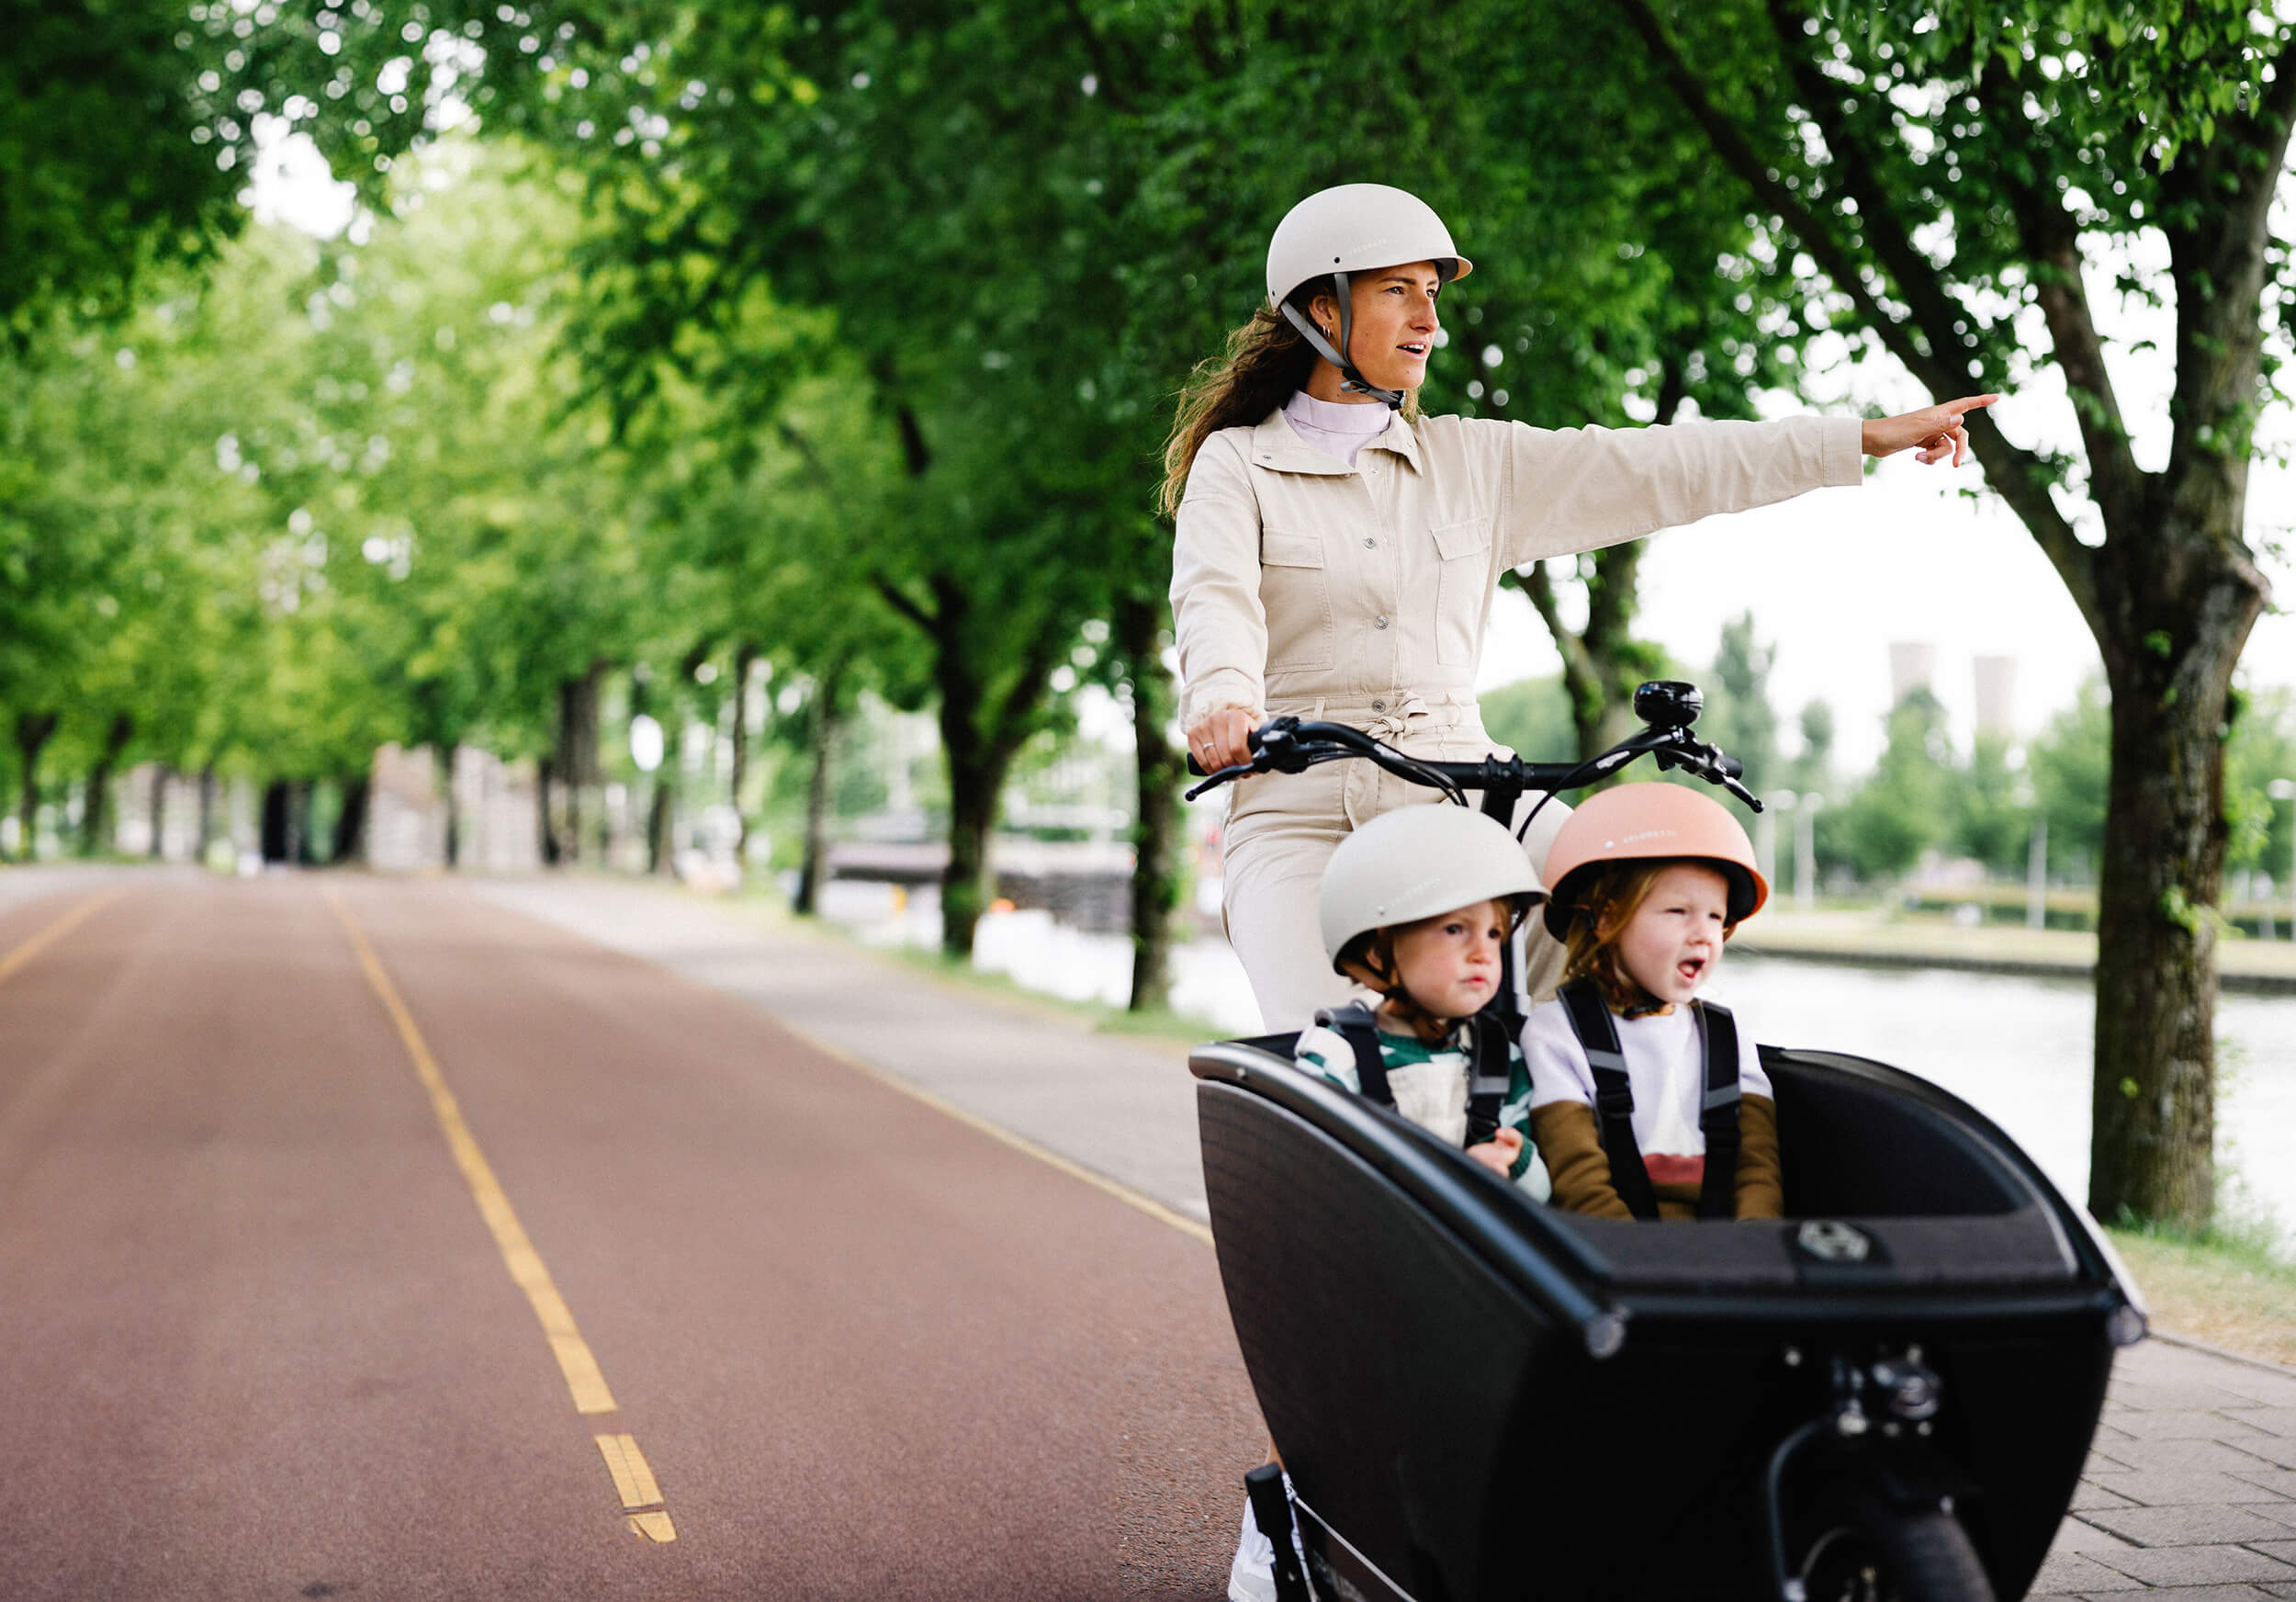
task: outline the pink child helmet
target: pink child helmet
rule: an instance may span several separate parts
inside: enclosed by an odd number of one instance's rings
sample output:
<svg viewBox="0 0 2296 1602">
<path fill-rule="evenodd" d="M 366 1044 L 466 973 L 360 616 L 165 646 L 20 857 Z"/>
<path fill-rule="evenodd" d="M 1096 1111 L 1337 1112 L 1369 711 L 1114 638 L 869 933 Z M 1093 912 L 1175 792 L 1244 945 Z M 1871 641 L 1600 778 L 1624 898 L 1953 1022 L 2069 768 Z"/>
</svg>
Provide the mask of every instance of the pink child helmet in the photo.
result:
<svg viewBox="0 0 2296 1602">
<path fill-rule="evenodd" d="M 1770 887 L 1757 868 L 1752 845 L 1740 823 L 1717 802 L 1683 785 L 1640 782 L 1618 786 L 1590 797 L 1564 821 L 1548 852 L 1542 874 L 1551 890 L 1546 911 L 1548 929 L 1558 939 L 1564 937 L 1589 884 L 1604 865 L 1618 862 L 1683 858 L 1700 861 L 1721 872 L 1729 884 L 1728 916 L 1732 926 L 1755 914 L 1766 902 Z"/>
</svg>

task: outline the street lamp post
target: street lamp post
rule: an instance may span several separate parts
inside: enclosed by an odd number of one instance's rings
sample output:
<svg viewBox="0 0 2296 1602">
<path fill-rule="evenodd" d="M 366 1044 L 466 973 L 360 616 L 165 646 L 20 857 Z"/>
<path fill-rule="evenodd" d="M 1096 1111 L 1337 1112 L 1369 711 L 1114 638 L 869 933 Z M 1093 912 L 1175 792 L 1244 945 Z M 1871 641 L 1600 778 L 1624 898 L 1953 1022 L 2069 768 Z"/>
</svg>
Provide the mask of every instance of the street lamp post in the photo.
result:
<svg viewBox="0 0 2296 1602">
<path fill-rule="evenodd" d="M 2047 820 L 2045 815 L 2036 814 L 2032 827 L 2029 857 L 2027 926 L 2032 929 L 2046 929 L 2047 845 Z"/>
<path fill-rule="evenodd" d="M 1754 840 L 1758 869 L 1775 895 L 1778 888 L 1777 856 L 1777 814 L 1793 812 L 1796 803 L 1795 792 L 1782 790 L 1764 795 L 1764 809 L 1756 815 Z"/>
<path fill-rule="evenodd" d="M 1825 797 L 1819 793 L 1805 792 L 1798 797 L 1796 811 L 1796 897 L 1799 908 L 1806 912 L 1814 908 L 1816 886 L 1815 828 L 1817 815 L 1825 804 Z"/>
</svg>

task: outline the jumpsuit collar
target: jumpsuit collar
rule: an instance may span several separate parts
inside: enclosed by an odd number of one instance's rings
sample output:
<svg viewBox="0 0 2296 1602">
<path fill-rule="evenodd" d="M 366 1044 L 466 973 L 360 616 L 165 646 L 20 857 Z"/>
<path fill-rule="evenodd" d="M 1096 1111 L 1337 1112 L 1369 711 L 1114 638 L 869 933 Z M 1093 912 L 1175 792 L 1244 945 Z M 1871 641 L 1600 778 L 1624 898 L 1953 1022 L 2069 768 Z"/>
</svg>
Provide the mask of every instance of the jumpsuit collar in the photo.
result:
<svg viewBox="0 0 2296 1602">
<path fill-rule="evenodd" d="M 1341 462 L 1303 441 L 1292 428 L 1279 406 L 1253 429 L 1250 447 L 1253 464 L 1271 470 L 1323 476 L 1349 476 L 1358 472 L 1360 468 Z M 1391 412 L 1388 429 L 1361 446 L 1357 459 L 1360 464 L 1362 451 L 1385 450 L 1408 461 L 1415 471 L 1422 468 L 1419 441 L 1411 424 L 1398 412 Z"/>
</svg>

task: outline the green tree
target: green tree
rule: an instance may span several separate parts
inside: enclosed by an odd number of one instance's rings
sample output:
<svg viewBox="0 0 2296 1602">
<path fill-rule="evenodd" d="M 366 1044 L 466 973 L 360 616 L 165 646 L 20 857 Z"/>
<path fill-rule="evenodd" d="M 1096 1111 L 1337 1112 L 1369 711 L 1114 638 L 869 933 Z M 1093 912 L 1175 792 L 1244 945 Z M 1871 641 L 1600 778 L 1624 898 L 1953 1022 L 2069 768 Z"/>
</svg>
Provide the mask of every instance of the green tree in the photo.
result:
<svg viewBox="0 0 2296 1602">
<path fill-rule="evenodd" d="M 253 130 L 219 95 L 220 78 L 184 44 L 184 8 L 141 0 L 7 0 L 0 6 L 0 36 L 9 40 L 0 89 L 0 323 L 21 350 L 54 311 L 118 316 L 130 310 L 135 286 L 156 269 L 205 257 L 238 227 L 243 215 L 234 200 Z M 218 122 L 231 130 L 217 143 Z"/>
<path fill-rule="evenodd" d="M 1923 852 L 1944 839 L 1955 780 L 1942 708 L 1929 691 L 1918 688 L 1903 698 L 1888 716 L 1888 739 L 1875 768 L 1842 810 L 1840 825 L 1852 863 L 1862 879 L 1899 876 L 1912 867 Z"/>
<path fill-rule="evenodd" d="M 1769 699 L 1769 676 L 1775 660 L 1775 647 L 1758 638 L 1750 611 L 1725 623 L 1719 639 L 1707 694 L 1707 708 L 1701 721 L 1702 734 L 1744 764 L 1744 784 L 1759 795 L 1776 780 L 1780 767 L 1777 753 L 1777 717 Z"/>
<path fill-rule="evenodd" d="M 1480 697 L 1486 728 L 1495 741 L 1530 761 L 1553 762 L 1570 760 L 1580 754 L 1568 688 L 1561 675 L 1522 681 L 1490 691 Z"/>
<path fill-rule="evenodd" d="M 2232 836 L 2226 858 L 2231 866 L 2265 871 L 2285 888 L 2291 871 L 2290 835 L 2296 825 L 2296 807 L 2269 794 L 2274 782 L 2296 782 L 2296 694 L 2282 687 L 2266 691 L 2245 691 L 2235 697 L 2236 713 L 2227 750 L 2226 808 Z"/>
<path fill-rule="evenodd" d="M 1802 282 L 1814 312 L 1941 396 L 2014 387 L 2046 364 L 2065 378 L 2082 444 L 2077 461 L 2015 442 L 1984 412 L 1971 418 L 1971 438 L 1988 479 L 2052 561 L 2096 637 L 2111 691 L 2112 753 L 2102 841 L 2090 1204 L 2094 1212 L 2205 1220 L 2212 1204 L 2214 967 L 2210 928 L 2227 844 L 2222 748 L 2233 670 L 2268 591 L 2242 527 L 2255 418 L 2275 392 L 2265 344 L 2279 319 L 2288 253 L 2271 223 L 2296 98 L 2296 31 L 2233 0 L 2104 7 L 2073 1 L 1878 10 L 1815 0 L 1691 6 L 1659 0 L 1604 0 L 1641 36 L 1652 85 L 1699 135 Z M 2153 230 L 2168 246 L 2165 271 L 2126 270 L 2124 283 L 2175 310 L 2173 435 L 2163 468 L 2142 468 L 2109 372 L 2091 289 Z"/>
<path fill-rule="evenodd" d="M 1993 874 L 2007 877 L 2020 875 L 2027 867 L 2033 812 L 2021 774 L 2011 763 L 2010 742 L 1999 733 L 1981 731 L 1975 738 L 1967 765 L 1956 773 L 1951 819 L 1945 840 L 1947 850 L 1980 862 Z"/>
<path fill-rule="evenodd" d="M 2109 696 L 2101 682 L 2092 681 L 2083 686 L 2074 705 L 2057 713 L 2028 748 L 2028 764 L 2038 807 L 2048 827 L 2047 850 L 2051 874 L 2094 883 L 2105 840 L 2109 772 L 2111 759 L 2111 722 Z"/>
</svg>

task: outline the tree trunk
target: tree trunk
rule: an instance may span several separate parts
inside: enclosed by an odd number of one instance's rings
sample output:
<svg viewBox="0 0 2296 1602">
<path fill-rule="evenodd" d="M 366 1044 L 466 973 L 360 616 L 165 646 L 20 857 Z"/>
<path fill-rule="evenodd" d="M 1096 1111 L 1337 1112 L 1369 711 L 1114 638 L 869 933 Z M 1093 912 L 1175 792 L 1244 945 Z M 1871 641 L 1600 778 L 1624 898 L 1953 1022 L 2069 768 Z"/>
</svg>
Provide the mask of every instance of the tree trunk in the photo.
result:
<svg viewBox="0 0 2296 1602">
<path fill-rule="evenodd" d="M 14 731 L 19 763 L 20 784 L 19 796 L 20 854 L 23 860 L 31 861 L 37 854 L 36 823 L 39 798 L 38 766 L 39 752 L 55 731 L 60 720 L 58 713 L 18 713 Z"/>
<path fill-rule="evenodd" d="M 211 762 L 203 767 L 199 778 L 197 839 L 195 859 L 203 865 L 206 862 L 212 833 L 215 784 L 215 770 Z"/>
<path fill-rule="evenodd" d="M 673 832 L 676 793 L 670 764 L 666 761 L 656 774 L 649 807 L 647 825 L 647 861 L 649 874 L 675 874 Z"/>
<path fill-rule="evenodd" d="M 265 786 L 261 806 L 260 852 L 264 862 L 289 862 L 293 832 L 290 818 L 291 806 L 288 786 L 284 780 L 272 780 Z"/>
<path fill-rule="evenodd" d="M 329 860 L 332 863 L 341 864 L 357 860 L 363 853 L 365 830 L 371 790 L 371 777 L 365 773 L 348 779 L 344 785 L 342 807 L 335 822 Z"/>
<path fill-rule="evenodd" d="M 148 853 L 150 860 L 156 862 L 164 861 L 165 803 L 168 784 L 172 774 L 171 767 L 163 762 L 154 763 L 150 807 L 151 838 Z"/>
<path fill-rule="evenodd" d="M 970 960 L 977 922 L 987 906 L 993 892 L 993 833 L 996 817 L 996 800 L 1008 762 L 992 761 L 988 752 L 977 750 L 962 755 L 952 749 L 948 754 L 951 803 L 949 858 L 941 886 L 944 954 L 954 959 Z"/>
<path fill-rule="evenodd" d="M 553 764 L 562 793 L 563 829 L 558 848 L 564 862 L 580 862 L 582 854 L 582 811 L 584 789 L 592 783 L 597 713 L 597 671 L 595 667 L 582 678 L 564 680 L 559 685 L 557 743 Z"/>
<path fill-rule="evenodd" d="M 317 866 L 315 841 L 312 838 L 314 781 L 304 779 L 292 782 L 289 792 L 290 862 L 298 866 Z"/>
<path fill-rule="evenodd" d="M 816 683 L 811 717 L 811 768 L 808 779 L 806 816 L 798 884 L 793 909 L 800 916 L 813 916 L 817 912 L 819 887 L 826 875 L 826 822 L 839 716 L 838 705 L 843 671 L 841 663 L 827 669 Z"/>
<path fill-rule="evenodd" d="M 555 867 L 561 862 L 561 850 L 554 818 L 551 795 L 554 759 L 546 755 L 538 759 L 536 779 L 538 853 L 544 865 Z"/>
<path fill-rule="evenodd" d="M 759 652 L 754 645 L 745 642 L 737 648 L 734 660 L 729 799 L 737 818 L 735 857 L 737 869 L 747 873 L 749 818 L 742 797 L 748 772 L 749 681 Z"/>
<path fill-rule="evenodd" d="M 940 689 L 939 720 L 951 797 L 949 859 L 941 886 L 944 955 L 970 960 L 975 928 L 994 892 L 993 837 L 1002 788 L 1021 740 L 1012 736 L 994 737 L 982 734 L 984 698 L 980 685 L 956 650 L 937 653 L 936 674 Z"/>
<path fill-rule="evenodd" d="M 458 795 L 455 780 L 455 759 L 458 745 L 433 746 L 435 760 L 443 778 L 441 794 L 445 813 L 443 850 L 445 866 L 451 871 L 459 866 L 461 823 Z"/>
<path fill-rule="evenodd" d="M 1176 714 L 1171 681 L 1162 658 L 1164 608 L 1161 603 L 1129 597 L 1117 604 L 1112 632 L 1129 667 L 1136 750 L 1136 817 L 1130 913 L 1133 959 L 1128 1010 L 1135 1011 L 1164 1008 L 1168 1002 L 1174 913 L 1178 904 L 1179 791 L 1185 780 L 1184 752 L 1170 742 L 1165 731 Z"/>
<path fill-rule="evenodd" d="M 2129 1214 L 2201 1226 L 2213 1211 L 2215 943 L 2227 827 L 2223 815 L 2223 739 L 2232 671 L 2262 604 L 2262 595 L 2241 575 L 2225 575 L 2171 626 L 2144 636 L 2157 648 L 2107 652 L 2113 739 L 2100 872 L 2089 1209 L 2106 1222 Z M 2147 598 L 2148 609 L 2167 610 L 2157 590 Z"/>
<path fill-rule="evenodd" d="M 134 725 L 129 714 L 121 711 L 114 716 L 108 727 L 103 750 L 86 779 L 81 823 L 80 854 L 90 857 L 102 850 L 107 837 L 107 823 L 111 815 L 111 783 L 118 761 L 132 737 Z"/>
</svg>

